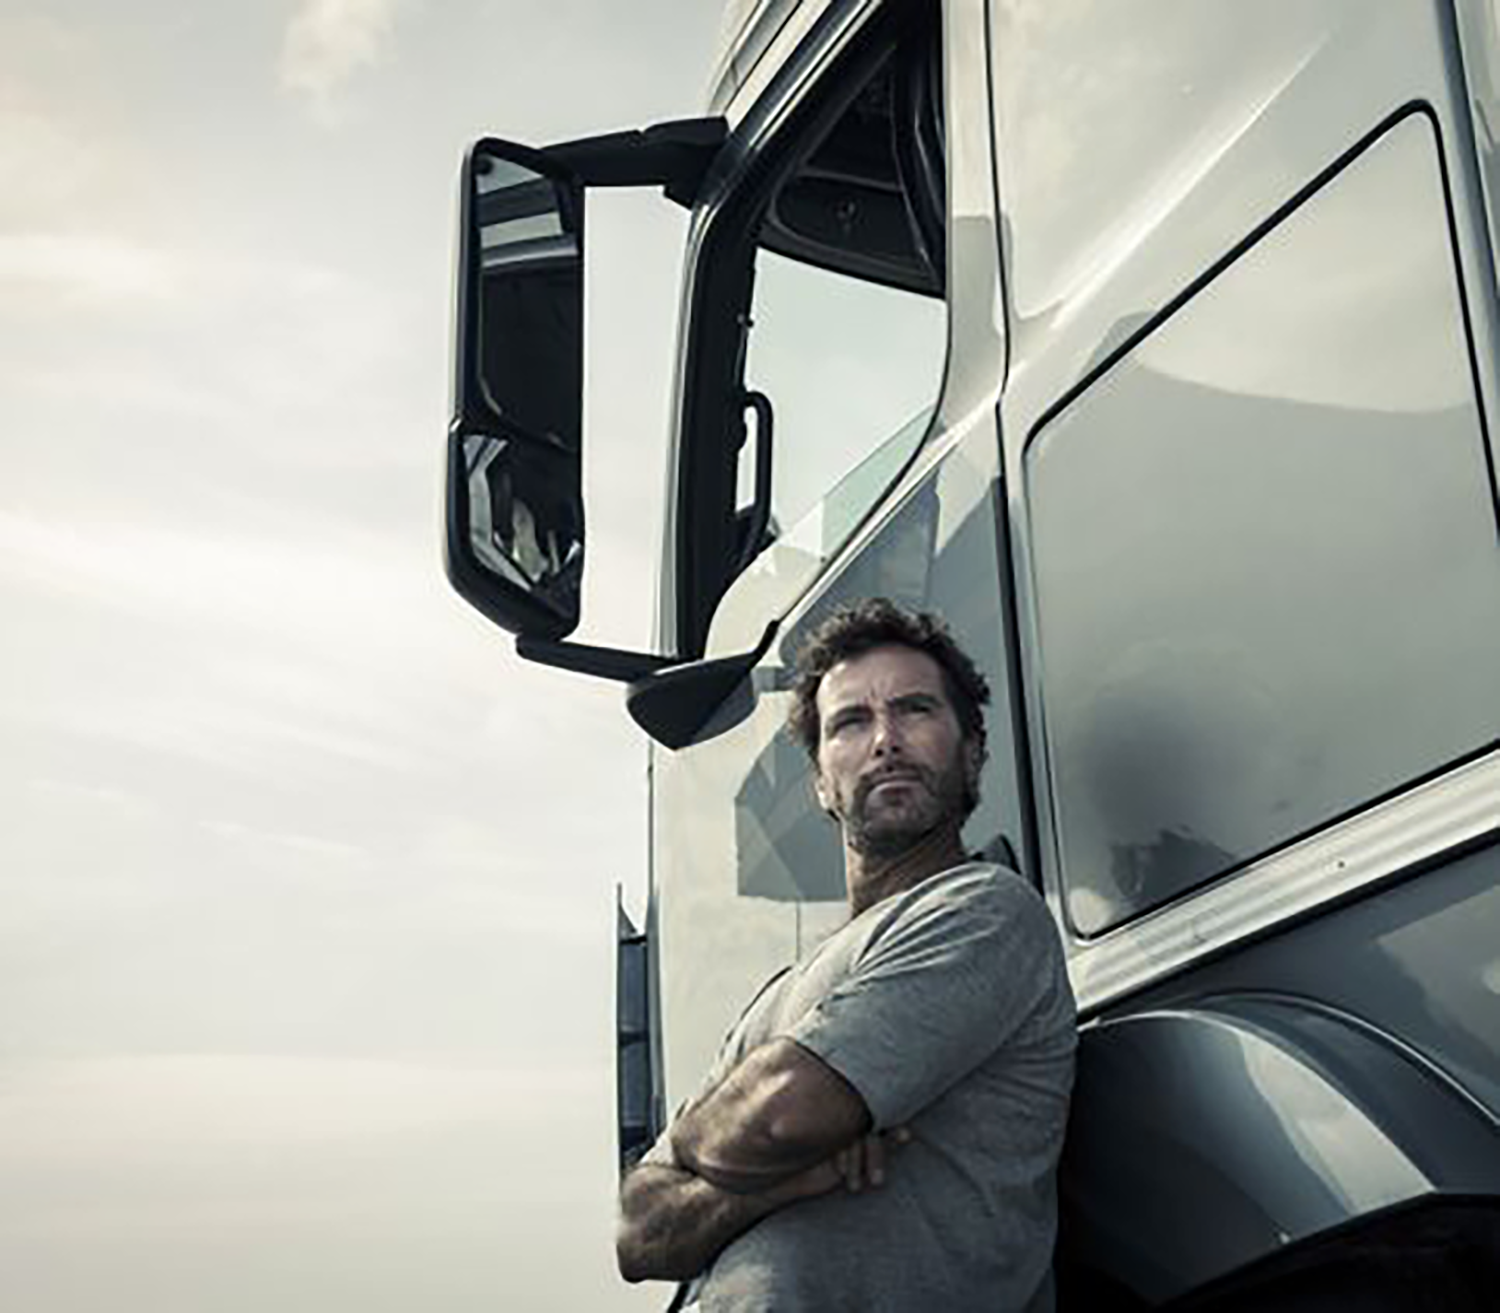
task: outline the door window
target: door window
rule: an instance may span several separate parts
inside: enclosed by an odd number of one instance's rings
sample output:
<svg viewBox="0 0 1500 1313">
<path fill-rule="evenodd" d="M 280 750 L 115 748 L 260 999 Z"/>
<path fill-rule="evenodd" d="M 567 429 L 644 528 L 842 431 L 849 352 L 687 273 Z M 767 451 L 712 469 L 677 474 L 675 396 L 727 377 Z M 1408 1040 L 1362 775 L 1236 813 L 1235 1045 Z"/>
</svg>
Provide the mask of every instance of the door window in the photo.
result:
<svg viewBox="0 0 1500 1313">
<path fill-rule="evenodd" d="M 745 385 L 769 398 L 773 407 L 775 440 L 771 455 L 772 496 L 768 542 L 779 538 L 815 513 L 817 548 L 835 551 L 920 444 L 938 392 L 946 351 L 945 303 L 920 293 L 865 282 L 763 249 L 758 253 Z M 756 450 L 747 442 L 741 458 L 738 493 L 741 507 L 747 506 L 754 486 Z"/>
<path fill-rule="evenodd" d="M 764 150 L 768 165 L 748 171 L 741 196 L 724 204 L 700 258 L 701 297 L 694 327 L 696 340 L 738 347 L 734 368 L 719 381 L 723 404 L 704 407 L 701 379 L 685 436 L 686 532 L 679 537 L 684 613 L 700 649 L 730 586 L 778 545 L 791 551 L 769 568 L 782 582 L 770 592 L 752 586 L 752 640 L 796 598 L 784 585 L 794 573 L 802 590 L 873 508 L 923 443 L 941 386 L 947 353 L 948 316 L 945 301 L 945 205 L 940 68 L 935 26 L 890 30 L 852 61 L 843 78 L 830 77 L 824 101 L 807 106 Z"/>
</svg>

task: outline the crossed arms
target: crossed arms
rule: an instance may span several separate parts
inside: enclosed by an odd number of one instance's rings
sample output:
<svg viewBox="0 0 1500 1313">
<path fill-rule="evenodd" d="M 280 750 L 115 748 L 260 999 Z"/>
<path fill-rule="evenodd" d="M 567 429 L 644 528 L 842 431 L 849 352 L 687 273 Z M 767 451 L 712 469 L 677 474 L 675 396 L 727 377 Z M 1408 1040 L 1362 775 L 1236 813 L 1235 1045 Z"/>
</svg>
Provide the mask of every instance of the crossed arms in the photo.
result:
<svg viewBox="0 0 1500 1313">
<path fill-rule="evenodd" d="M 858 1191 L 866 1181 L 879 1185 L 885 1168 L 882 1137 L 870 1135 L 872 1118 L 862 1098 L 843 1077 L 793 1040 L 777 1038 L 751 1051 L 721 1082 L 675 1121 L 669 1140 L 675 1165 L 644 1163 L 627 1175 L 621 1194 L 616 1256 L 622 1276 L 631 1282 L 649 1279 L 686 1280 L 700 1273 L 725 1245 L 773 1211 L 842 1186 Z"/>
<path fill-rule="evenodd" d="M 1055 1016 L 1055 1026 L 1072 1026 L 1072 1012 L 1056 929 L 1041 899 L 1017 877 L 994 878 L 990 868 L 959 869 L 952 878 L 923 885 L 864 948 L 854 971 L 839 981 L 783 1035 L 753 1048 L 679 1118 L 669 1132 L 670 1162 L 659 1148 L 625 1179 L 616 1254 L 626 1280 L 683 1279 L 699 1274 L 727 1243 L 776 1210 L 843 1186 L 880 1185 L 887 1147 L 904 1139 L 900 1127 L 1012 1039 L 1021 1024 L 1034 1015 Z"/>
</svg>

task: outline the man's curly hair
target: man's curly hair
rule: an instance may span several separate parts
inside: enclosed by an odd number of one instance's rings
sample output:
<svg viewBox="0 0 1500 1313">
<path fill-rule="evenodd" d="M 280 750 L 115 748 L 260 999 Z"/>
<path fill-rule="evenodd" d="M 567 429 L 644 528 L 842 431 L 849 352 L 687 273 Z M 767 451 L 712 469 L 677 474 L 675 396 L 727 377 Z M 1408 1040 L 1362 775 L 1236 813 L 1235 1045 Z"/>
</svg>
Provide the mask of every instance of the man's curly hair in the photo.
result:
<svg viewBox="0 0 1500 1313">
<path fill-rule="evenodd" d="M 840 608 L 818 625 L 799 648 L 795 664 L 794 701 L 787 718 L 787 730 L 816 763 L 821 731 L 816 695 L 822 679 L 836 664 L 879 647 L 890 645 L 907 647 L 925 653 L 938 664 L 965 739 L 977 743 L 979 765 L 986 759 L 986 732 L 982 709 L 991 701 L 988 682 L 965 652 L 957 645 L 943 621 L 929 613 L 911 613 L 885 598 L 872 598 Z M 969 810 L 978 803 L 969 799 Z"/>
</svg>

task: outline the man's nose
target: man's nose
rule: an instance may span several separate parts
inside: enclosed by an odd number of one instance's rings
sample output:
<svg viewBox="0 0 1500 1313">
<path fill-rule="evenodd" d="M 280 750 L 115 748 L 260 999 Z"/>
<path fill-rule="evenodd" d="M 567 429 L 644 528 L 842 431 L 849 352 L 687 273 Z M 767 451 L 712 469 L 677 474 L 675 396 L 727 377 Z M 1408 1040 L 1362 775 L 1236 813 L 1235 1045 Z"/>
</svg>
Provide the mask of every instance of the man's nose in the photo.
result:
<svg viewBox="0 0 1500 1313">
<path fill-rule="evenodd" d="M 898 754 L 904 749 L 897 719 L 889 713 L 877 713 L 874 722 L 873 748 L 877 755 L 887 755 L 893 752 Z"/>
</svg>

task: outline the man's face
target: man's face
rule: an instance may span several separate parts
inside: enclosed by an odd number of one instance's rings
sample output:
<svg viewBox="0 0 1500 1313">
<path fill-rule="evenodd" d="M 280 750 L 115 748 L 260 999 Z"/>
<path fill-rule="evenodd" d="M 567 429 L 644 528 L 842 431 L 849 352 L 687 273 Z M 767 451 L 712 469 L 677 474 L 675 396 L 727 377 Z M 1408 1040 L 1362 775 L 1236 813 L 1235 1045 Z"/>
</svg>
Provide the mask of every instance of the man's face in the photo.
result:
<svg viewBox="0 0 1500 1313">
<path fill-rule="evenodd" d="M 816 787 L 820 804 L 839 819 L 850 847 L 869 856 L 893 856 L 905 851 L 945 822 L 961 819 L 966 786 L 977 772 L 977 747 L 965 741 L 939 665 L 924 652 L 893 645 L 876 648 L 833 666 L 820 682 L 817 694 L 820 728 Z"/>
</svg>

